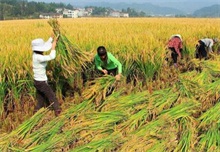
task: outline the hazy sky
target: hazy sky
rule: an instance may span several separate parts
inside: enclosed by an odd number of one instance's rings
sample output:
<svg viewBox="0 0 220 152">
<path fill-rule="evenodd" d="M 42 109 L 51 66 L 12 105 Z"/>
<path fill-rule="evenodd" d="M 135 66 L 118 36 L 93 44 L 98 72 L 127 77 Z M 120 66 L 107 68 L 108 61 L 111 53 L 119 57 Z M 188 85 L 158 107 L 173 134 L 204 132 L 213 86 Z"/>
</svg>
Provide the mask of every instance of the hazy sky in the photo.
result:
<svg viewBox="0 0 220 152">
<path fill-rule="evenodd" d="M 28 0 L 28 2 L 32 1 L 39 2 L 44 2 L 48 3 L 52 2 L 59 3 L 61 2 L 67 5 L 67 4 L 71 4 L 72 6 L 77 7 L 93 6 L 100 5 L 97 3 L 106 2 L 111 3 L 115 3 L 124 2 L 128 4 L 137 3 L 141 4 L 146 3 L 150 3 L 157 6 L 162 7 L 167 7 L 177 9 L 186 13 L 188 13 L 190 14 L 197 10 L 198 10 L 204 7 L 208 7 L 213 5 L 216 4 L 220 4 L 220 0 Z M 101 5 L 104 6 L 104 4 Z"/>
<path fill-rule="evenodd" d="M 210 6 L 216 4 L 220 4 L 220 0 L 28 0 L 30 3 L 30 1 L 43 2 L 49 3 L 50 2 L 60 3 L 61 2 L 65 4 L 70 4 L 74 6 L 78 6 L 81 7 L 89 5 L 93 5 L 92 3 L 96 2 L 101 2 L 116 3 L 123 2 L 132 4 L 133 3 L 149 3 L 163 7 L 170 7 L 179 9 L 185 11 L 189 13 L 201 8 L 204 7 Z"/>
<path fill-rule="evenodd" d="M 87 3 L 96 2 L 109 2 L 113 3 L 114 1 L 114 3 L 119 2 L 134 3 L 142 3 L 146 2 L 157 3 L 164 2 L 162 3 L 178 2 L 186 2 L 184 1 L 189 2 L 189 1 L 191 2 L 195 2 L 195 3 L 197 2 L 206 1 L 220 3 L 220 0 L 29 0 L 27 1 L 32 1 L 47 2 L 56 2 L 71 3 L 69 2 L 74 3 L 79 3 L 83 2 L 81 3 L 89 2 Z"/>
</svg>

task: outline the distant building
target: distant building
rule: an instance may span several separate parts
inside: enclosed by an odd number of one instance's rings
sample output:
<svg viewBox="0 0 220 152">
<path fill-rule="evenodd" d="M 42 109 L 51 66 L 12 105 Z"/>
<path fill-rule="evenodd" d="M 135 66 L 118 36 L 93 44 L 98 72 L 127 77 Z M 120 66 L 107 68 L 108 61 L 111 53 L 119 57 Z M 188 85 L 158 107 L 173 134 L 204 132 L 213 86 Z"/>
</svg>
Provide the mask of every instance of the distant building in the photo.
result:
<svg viewBox="0 0 220 152">
<path fill-rule="evenodd" d="M 61 8 L 57 8 L 56 11 L 58 13 L 63 13 L 63 9 Z"/>
<path fill-rule="evenodd" d="M 118 11 L 111 11 L 109 15 L 111 17 L 120 17 L 120 12 Z"/>
<path fill-rule="evenodd" d="M 86 12 L 87 11 L 89 15 L 91 15 L 93 11 L 93 8 L 86 8 Z"/>
<path fill-rule="evenodd" d="M 39 18 L 45 19 L 56 18 L 63 18 L 63 15 L 59 13 L 43 13 L 39 15 Z"/>
<path fill-rule="evenodd" d="M 79 16 L 78 17 L 79 10 L 78 9 L 72 10 L 64 9 L 63 14 L 64 17 L 71 18 L 78 18 Z"/>
<path fill-rule="evenodd" d="M 40 14 L 40 16 L 38 17 L 46 19 L 53 18 L 76 18 L 80 17 L 91 16 L 92 12 L 93 12 L 93 8 L 75 8 L 74 10 L 58 8 L 57 10 L 56 8 L 56 12 L 58 13 L 44 13 Z M 108 12 L 105 12 L 105 16 L 116 17 L 129 17 L 129 14 L 128 13 L 124 13 L 119 11 L 110 11 L 110 13 L 108 16 Z"/>
<path fill-rule="evenodd" d="M 129 14 L 127 13 L 120 13 L 120 17 L 129 17 Z"/>
<path fill-rule="evenodd" d="M 91 11 L 90 13 L 91 10 L 87 11 L 89 10 L 82 8 L 84 9 L 80 9 L 78 8 L 79 11 L 78 14 L 79 17 L 90 16 L 91 15 Z"/>
<path fill-rule="evenodd" d="M 124 13 L 117 11 L 111 11 L 109 15 L 111 17 L 129 17 L 129 14 L 128 13 Z"/>
</svg>

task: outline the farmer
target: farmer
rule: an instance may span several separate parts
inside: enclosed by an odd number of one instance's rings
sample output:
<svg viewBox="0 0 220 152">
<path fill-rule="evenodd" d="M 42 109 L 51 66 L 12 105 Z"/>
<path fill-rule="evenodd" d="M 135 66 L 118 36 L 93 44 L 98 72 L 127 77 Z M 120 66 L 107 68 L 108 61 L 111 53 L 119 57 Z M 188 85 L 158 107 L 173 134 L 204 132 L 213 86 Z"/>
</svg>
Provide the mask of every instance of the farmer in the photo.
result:
<svg viewBox="0 0 220 152">
<path fill-rule="evenodd" d="M 55 116 L 57 116 L 60 114 L 61 110 L 60 105 L 57 98 L 56 98 L 55 94 L 52 89 L 48 84 L 47 82 L 48 78 L 47 79 L 46 71 L 47 61 L 49 61 L 55 59 L 56 55 L 56 53 L 55 49 L 58 38 L 58 37 L 54 39 L 54 35 L 52 33 L 52 36 L 46 42 L 41 38 L 34 39 L 31 43 L 32 44 L 33 56 L 33 65 L 34 81 L 34 85 L 36 89 L 36 92 L 37 104 L 35 107 L 34 112 L 36 112 L 41 108 L 45 106 L 47 107 L 50 104 L 52 104 L 52 106 L 55 112 Z M 49 55 L 44 55 L 44 51 L 45 52 L 51 49 L 51 51 Z M 49 100 L 49 104 L 48 102 Z"/>
<path fill-rule="evenodd" d="M 110 75 L 115 76 L 116 80 L 120 80 L 122 71 L 122 64 L 109 52 L 107 52 L 105 47 L 103 46 L 99 46 L 97 49 L 97 53 L 94 59 L 95 65 L 98 71 L 99 70 L 102 74 L 106 75 L 106 74 Z"/>
<path fill-rule="evenodd" d="M 181 53 L 182 51 L 183 44 L 181 35 L 179 34 L 174 34 L 176 35 L 172 35 L 169 40 L 167 44 L 167 47 L 170 51 L 171 49 L 171 56 L 175 67 L 178 67 L 177 60 L 179 56 L 180 60 L 182 57 Z"/>
<path fill-rule="evenodd" d="M 218 39 L 216 38 L 212 39 L 208 38 L 203 38 L 205 39 L 201 39 L 199 40 L 197 45 L 196 46 L 196 58 L 202 59 L 203 58 L 207 59 L 209 53 L 213 53 L 213 48 L 212 50 L 213 45 L 217 43 L 218 41 Z"/>
</svg>

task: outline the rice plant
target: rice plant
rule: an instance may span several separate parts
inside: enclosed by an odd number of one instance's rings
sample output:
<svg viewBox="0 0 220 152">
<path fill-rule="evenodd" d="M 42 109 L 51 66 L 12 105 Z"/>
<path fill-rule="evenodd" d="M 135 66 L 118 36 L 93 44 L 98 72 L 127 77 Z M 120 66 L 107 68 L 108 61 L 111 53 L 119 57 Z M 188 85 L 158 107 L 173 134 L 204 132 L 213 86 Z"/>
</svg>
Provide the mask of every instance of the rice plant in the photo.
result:
<svg viewBox="0 0 220 152">
<path fill-rule="evenodd" d="M 0 23 L 0 36 L 5 38 L 0 40 L 1 45 L 0 64 L 0 95 L 1 113 L 4 109 L 4 101 L 10 101 L 7 106 L 10 111 L 6 118 L 2 118 L 0 122 L 0 151 L 46 151 L 50 152 L 71 151 L 168 151 L 186 151 L 212 151 L 216 152 L 220 151 L 219 146 L 219 88 L 219 56 L 215 54 L 211 55 L 209 60 L 200 60 L 194 59 L 195 44 L 199 38 L 206 37 L 208 33 L 213 36 L 220 35 L 217 19 L 170 18 L 137 18 L 127 19 L 105 18 L 81 18 L 79 19 L 66 19 L 36 20 L 5 21 Z M 57 45 L 57 56 L 56 60 L 48 64 L 48 76 L 58 97 L 62 104 L 63 111 L 59 117 L 54 118 L 49 109 L 42 109 L 33 116 L 33 109 L 35 101 L 35 91 L 32 79 L 32 67 L 31 60 L 32 52 L 29 42 L 37 36 L 47 39 L 50 32 L 51 27 L 55 35 L 60 35 Z M 118 82 L 111 76 L 98 77 L 98 75 L 91 76 L 94 71 L 92 57 L 96 52 L 96 48 L 100 45 L 104 45 L 111 52 L 116 55 L 123 64 L 123 75 L 122 80 Z M 165 63 L 164 58 L 166 52 L 164 45 L 172 33 L 181 33 L 184 39 L 184 58 L 181 62 L 181 69 L 176 69 Z M 89 78 L 85 85 L 82 84 L 82 71 Z M 80 92 L 75 95 L 75 91 Z"/>
</svg>

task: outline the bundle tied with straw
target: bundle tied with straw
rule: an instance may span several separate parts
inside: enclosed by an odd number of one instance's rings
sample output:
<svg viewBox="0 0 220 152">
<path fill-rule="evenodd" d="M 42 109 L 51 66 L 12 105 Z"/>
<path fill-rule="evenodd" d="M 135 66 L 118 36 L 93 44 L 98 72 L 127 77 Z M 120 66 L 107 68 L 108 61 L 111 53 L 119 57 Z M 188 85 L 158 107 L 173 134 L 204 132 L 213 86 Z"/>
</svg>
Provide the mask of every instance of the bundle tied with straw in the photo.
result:
<svg viewBox="0 0 220 152">
<path fill-rule="evenodd" d="M 75 74 L 80 72 L 84 69 L 86 68 L 86 63 L 90 60 L 88 52 L 83 51 L 78 48 L 72 44 L 70 40 L 65 36 L 64 31 L 62 31 L 58 22 L 57 19 L 50 19 L 48 22 L 49 24 L 53 29 L 54 34 L 57 36 L 59 35 L 59 40 L 58 40 L 56 49 L 58 53 L 57 58 L 58 62 L 59 60 L 59 65 L 55 65 L 58 67 L 56 67 L 59 71 L 59 75 L 65 76 L 63 77 L 65 78 L 69 78 L 73 76 Z"/>
</svg>

